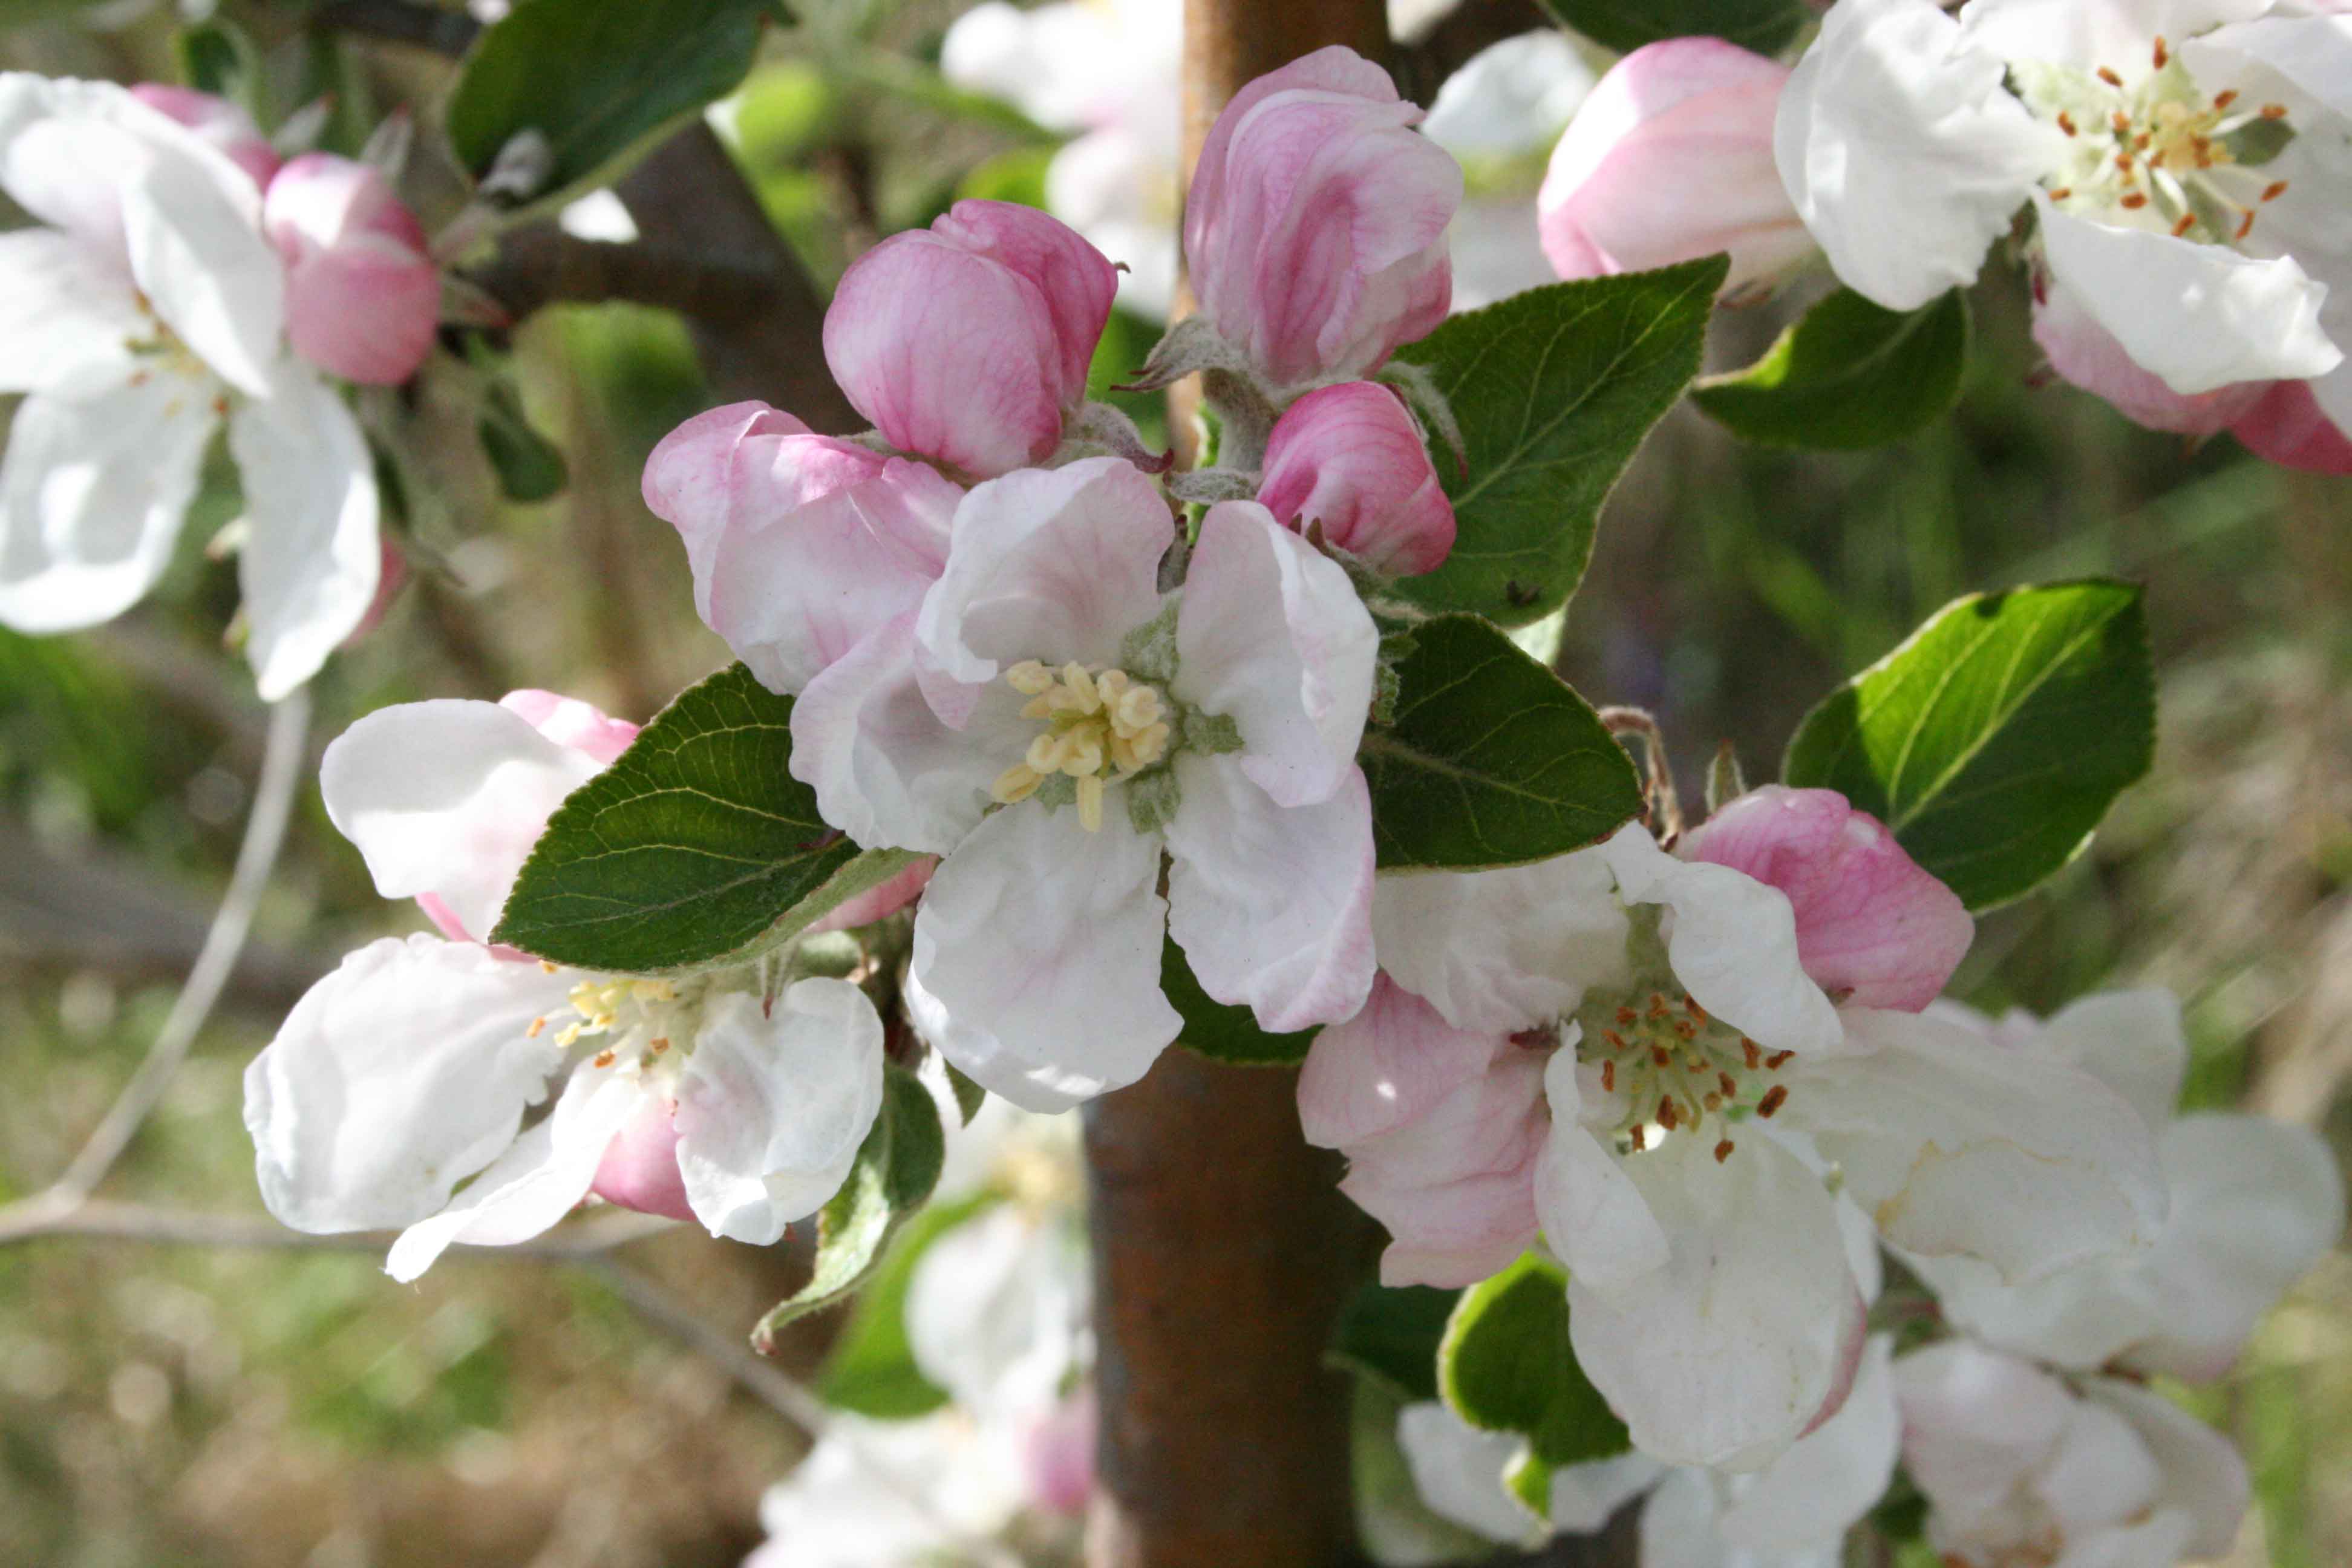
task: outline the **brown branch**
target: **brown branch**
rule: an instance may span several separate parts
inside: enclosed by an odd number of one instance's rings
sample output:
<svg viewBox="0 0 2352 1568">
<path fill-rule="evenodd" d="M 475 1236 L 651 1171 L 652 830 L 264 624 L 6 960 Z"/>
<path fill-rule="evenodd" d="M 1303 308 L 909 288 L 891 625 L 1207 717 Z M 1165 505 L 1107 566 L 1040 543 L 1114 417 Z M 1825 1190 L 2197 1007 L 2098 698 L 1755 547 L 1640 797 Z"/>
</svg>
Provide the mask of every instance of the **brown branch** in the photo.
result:
<svg viewBox="0 0 2352 1568">
<path fill-rule="evenodd" d="M 1465 0 L 1415 39 L 1399 44 L 1390 56 L 1391 71 L 1403 95 L 1419 104 L 1430 105 L 1445 79 L 1485 48 L 1508 38 L 1556 25 L 1537 0 Z"/>
</svg>

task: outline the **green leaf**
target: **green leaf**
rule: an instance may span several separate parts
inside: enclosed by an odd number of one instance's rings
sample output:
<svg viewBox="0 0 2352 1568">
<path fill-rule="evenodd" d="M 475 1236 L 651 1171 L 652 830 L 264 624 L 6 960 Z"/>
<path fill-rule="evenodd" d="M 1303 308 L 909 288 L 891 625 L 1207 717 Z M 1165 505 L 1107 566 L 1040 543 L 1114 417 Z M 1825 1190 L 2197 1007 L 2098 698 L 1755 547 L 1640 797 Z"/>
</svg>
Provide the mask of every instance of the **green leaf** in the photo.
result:
<svg viewBox="0 0 2352 1568">
<path fill-rule="evenodd" d="M 1440 1346 L 1461 1291 L 1419 1286 L 1392 1288 L 1369 1283 L 1360 1287 L 1343 1308 L 1328 1360 L 1368 1377 L 1376 1378 L 1409 1401 L 1427 1401 L 1438 1398 L 1437 1367 Z"/>
<path fill-rule="evenodd" d="M 932 1093 L 913 1074 L 895 1065 L 886 1065 L 884 1103 L 841 1190 L 818 1212 L 815 1269 L 807 1285 L 763 1315 L 751 1335 L 753 1346 L 764 1354 L 774 1353 L 776 1331 L 795 1319 L 837 1303 L 867 1280 L 895 1229 L 929 1199 L 944 1163 L 944 1132 Z"/>
<path fill-rule="evenodd" d="M 652 135 L 733 90 L 747 76 L 773 0 L 522 0 L 503 18 L 483 30 L 464 62 L 446 110 L 449 137 L 459 162 L 478 179 L 487 174 L 513 137 L 530 130 L 545 136 L 552 160 L 534 200 L 587 181 Z"/>
<path fill-rule="evenodd" d="M 969 1125 L 985 1103 L 987 1090 L 952 1064 L 942 1059 L 952 1094 L 957 1104 L 962 1124 Z"/>
<path fill-rule="evenodd" d="M 652 973 L 743 963 L 785 942 L 841 902 L 896 875 L 915 858 L 898 850 L 862 851 L 820 820 L 813 790 L 789 773 L 791 700 L 770 692 L 739 663 L 680 694 L 610 767 L 572 792 L 554 814 L 518 879 L 493 938 L 542 958 L 606 972 Z"/>
<path fill-rule="evenodd" d="M 260 57 L 249 37 L 239 27 L 221 17 L 183 28 L 175 39 L 175 51 L 182 78 L 190 88 L 230 100 L 247 110 L 258 121 L 268 123 L 261 97 L 264 80 Z"/>
<path fill-rule="evenodd" d="M 1379 865 L 1382 868 L 1475 869 L 1530 862 L 1598 843 L 1643 811 L 1643 793 L 1632 761 L 1584 700 L 1494 626 L 1472 615 L 1437 616 L 1412 626 L 1413 647 L 1398 666 L 1401 689 L 1392 723 L 1366 730 L 1360 760 L 1370 791 Z"/>
<path fill-rule="evenodd" d="M 1454 549 L 1439 571 L 1399 582 L 1398 594 L 1432 610 L 1471 610 L 1508 627 L 1538 620 L 1568 601 L 1586 568 L 1601 505 L 1648 431 L 1680 397 L 1697 370 L 1714 299 L 1727 274 L 1727 259 L 1716 257 L 1655 271 L 1545 286 L 1453 318 L 1396 357 L 1425 370 L 1449 405 L 1465 439 L 1466 470 L 1441 449 L 1436 460 L 1458 523 Z"/>
<path fill-rule="evenodd" d="M 1790 743 L 1782 773 L 1791 786 L 1832 788 L 1885 823 L 1914 858 L 1979 910 L 2023 895 L 2078 854 L 2118 793 L 2145 774 L 2152 762 L 2156 717 L 2153 671 L 2141 593 L 2130 584 L 2094 580 L 1969 596 L 1941 610 L 1894 652 L 1837 690 L 1807 716 Z"/>
<path fill-rule="evenodd" d="M 905 1322 L 906 1300 L 918 1262 L 932 1241 L 1001 1200 L 995 1192 L 981 1192 L 961 1200 L 927 1206 L 907 1219 L 890 1241 L 856 1299 L 816 1381 L 816 1390 L 829 1405 L 878 1419 L 908 1419 L 929 1413 L 949 1403 L 950 1395 L 928 1379 L 914 1360 Z"/>
<path fill-rule="evenodd" d="M 1966 295 L 1955 289 L 1915 312 L 1889 311 L 1849 289 L 1841 289 L 1816 304 L 1752 366 L 1701 382 L 1691 395 L 1697 406 L 1745 439 L 1765 445 L 1822 449 L 1856 449 L 1880 446 L 1906 437 L 1949 413 L 1961 391 L 1971 334 Z"/>
<path fill-rule="evenodd" d="M 1276 1036 L 1260 1029 L 1249 1006 L 1218 1003 L 1207 995 L 1190 969 L 1181 949 L 1170 938 L 1164 938 L 1161 989 L 1184 1023 L 1178 1043 L 1202 1056 L 1233 1065 L 1286 1066 L 1304 1061 L 1316 1032 L 1312 1029 Z"/>
<path fill-rule="evenodd" d="M 1612 1457 L 1631 1447 L 1627 1430 L 1581 1371 L 1570 1342 L 1565 1273 L 1556 1265 L 1531 1251 L 1494 1277 L 1464 1291 L 1450 1318 L 1439 1351 L 1438 1381 L 1441 1396 L 1465 1421 L 1484 1430 L 1517 1433 L 1528 1438 L 1527 1455 L 1542 1467 L 1554 1468 Z"/>
<path fill-rule="evenodd" d="M 1622 54 L 1664 38 L 1694 35 L 1721 37 L 1758 53 L 1774 54 L 1793 39 L 1809 16 L 1801 0 L 1539 0 L 1543 6 L 1562 24 Z"/>
<path fill-rule="evenodd" d="M 501 376 L 489 381 L 478 422 L 478 436 L 505 495 L 513 501 L 527 503 L 543 501 L 561 492 L 568 482 L 568 467 L 562 451 L 530 425 L 514 386 Z"/>
</svg>

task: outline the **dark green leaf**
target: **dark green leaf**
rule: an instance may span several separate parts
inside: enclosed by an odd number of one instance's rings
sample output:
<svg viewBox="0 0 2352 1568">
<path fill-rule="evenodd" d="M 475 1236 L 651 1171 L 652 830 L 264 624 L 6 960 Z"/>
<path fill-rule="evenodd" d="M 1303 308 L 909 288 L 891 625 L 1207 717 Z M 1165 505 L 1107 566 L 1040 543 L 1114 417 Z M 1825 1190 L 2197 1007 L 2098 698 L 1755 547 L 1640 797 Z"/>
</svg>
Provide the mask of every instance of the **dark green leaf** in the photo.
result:
<svg viewBox="0 0 2352 1568">
<path fill-rule="evenodd" d="M 479 437 L 506 497 L 518 502 L 531 503 L 545 500 L 562 491 L 569 479 L 563 452 L 530 425 L 512 385 L 501 377 L 490 381 L 478 424 Z"/>
<path fill-rule="evenodd" d="M 772 0 L 521 0 L 504 18 L 484 29 L 465 60 L 446 109 L 446 125 L 458 161 L 478 179 L 488 173 L 513 137 L 530 130 L 545 136 L 552 160 L 535 198 L 583 183 L 658 131 L 733 90 L 749 72 Z"/>
<path fill-rule="evenodd" d="M 1886 823 L 1910 855 L 1977 910 L 2020 897 L 2078 854 L 2118 793 L 2145 774 L 2152 761 L 2156 715 L 2151 658 L 2140 591 L 2128 584 L 2086 581 L 1965 597 L 1937 614 L 1893 653 L 1833 693 L 1807 717 L 1790 743 L 1783 771 L 1787 784 L 1832 788 Z"/>
<path fill-rule="evenodd" d="M 1686 36 L 1716 36 L 1759 53 L 1773 54 L 1791 41 L 1809 16 L 1801 0 L 1539 0 L 1559 21 L 1611 49 L 1625 53 L 1664 38 Z"/>
<path fill-rule="evenodd" d="M 1181 948 L 1170 938 L 1163 938 L 1162 991 L 1184 1022 L 1179 1043 L 1203 1057 L 1234 1065 L 1285 1066 L 1303 1061 L 1316 1032 L 1312 1029 L 1274 1036 L 1260 1029 L 1249 1006 L 1219 1003 L 1208 996 L 1191 970 Z"/>
<path fill-rule="evenodd" d="M 815 1269 L 808 1284 L 764 1315 L 753 1331 L 752 1343 L 763 1353 L 774 1353 L 776 1331 L 795 1319 L 839 1302 L 866 1280 L 896 1228 L 928 1200 L 944 1163 L 944 1132 L 932 1093 L 911 1073 L 891 1064 L 885 1068 L 885 1102 L 840 1191 L 818 1212 Z"/>
<path fill-rule="evenodd" d="M 1471 610 L 1507 626 L 1532 623 L 1566 602 L 1584 573 L 1601 505 L 1649 429 L 1679 399 L 1699 366 L 1706 328 L 1728 262 L 1718 256 L 1656 271 L 1545 286 L 1451 319 L 1397 358 L 1425 369 L 1449 403 L 1466 442 L 1466 472 L 1441 449 L 1437 465 L 1456 514 L 1457 542 L 1444 567 L 1398 583 L 1397 593 L 1433 610 Z"/>
<path fill-rule="evenodd" d="M 1596 844 L 1643 811 L 1643 794 L 1632 761 L 1581 698 L 1492 625 L 1472 615 L 1437 616 L 1412 627 L 1413 647 L 1398 667 L 1401 689 L 1392 723 L 1366 731 L 1360 760 L 1370 791 L 1380 868 L 1480 868 L 1526 863 Z"/>
<path fill-rule="evenodd" d="M 1694 388 L 1693 402 L 1737 435 L 1759 444 L 1823 449 L 1864 449 L 1900 439 L 1949 413 L 1961 390 L 1971 333 L 1966 295 L 1955 289 L 1916 312 L 1889 311 L 1847 289 L 1822 300 L 1781 335 L 1766 355 L 1745 370 L 1708 379 Z"/>
<path fill-rule="evenodd" d="M 888 1244 L 856 1300 L 816 1382 L 817 1390 L 829 1405 L 878 1419 L 908 1419 L 947 1405 L 950 1395 L 928 1379 L 913 1359 L 905 1321 L 906 1300 L 919 1259 L 932 1241 L 999 1200 L 996 1194 L 983 1192 L 961 1200 L 926 1206 L 903 1224 Z"/>
<path fill-rule="evenodd" d="M 259 56 L 247 34 L 221 17 L 183 28 L 174 42 L 181 75 L 190 88 L 236 102 L 266 124 L 262 100 L 263 77 Z"/>
<path fill-rule="evenodd" d="M 1408 1401 L 1425 1401 L 1438 1398 L 1437 1368 L 1439 1351 L 1450 1317 L 1462 1292 L 1421 1286 L 1392 1288 L 1368 1283 L 1360 1288 L 1345 1305 L 1335 1335 L 1330 1360 L 1362 1374 L 1380 1379 Z"/>
<path fill-rule="evenodd" d="M 1627 1430 L 1582 1372 L 1570 1347 L 1565 1274 L 1550 1261 L 1530 1252 L 1497 1275 L 1464 1291 L 1447 1325 L 1439 1353 L 1438 1382 L 1443 1398 L 1465 1422 L 1486 1430 L 1519 1433 L 1528 1439 L 1528 1454 L 1538 1464 L 1551 1468 L 1611 1457 L 1630 1448 Z"/>
<path fill-rule="evenodd" d="M 942 1060 L 963 1125 L 969 1125 L 985 1103 L 987 1090 L 953 1065 Z"/>
<path fill-rule="evenodd" d="M 819 819 L 813 791 L 789 773 L 791 700 L 770 692 L 740 663 L 688 689 L 652 722 L 609 768 L 573 792 L 557 810 L 520 875 L 493 938 L 542 958 L 607 972 L 648 973 L 740 963 L 776 946 L 845 900 L 898 873 L 914 857 L 894 850 L 861 851 Z"/>
</svg>

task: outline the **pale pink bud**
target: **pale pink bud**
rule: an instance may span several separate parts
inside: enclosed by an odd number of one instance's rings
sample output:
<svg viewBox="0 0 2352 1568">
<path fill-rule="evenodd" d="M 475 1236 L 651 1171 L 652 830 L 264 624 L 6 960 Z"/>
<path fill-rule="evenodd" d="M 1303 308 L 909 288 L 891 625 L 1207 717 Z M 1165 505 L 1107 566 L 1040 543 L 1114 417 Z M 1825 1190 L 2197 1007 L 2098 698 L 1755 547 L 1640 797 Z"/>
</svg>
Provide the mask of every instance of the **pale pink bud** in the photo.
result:
<svg viewBox="0 0 2352 1568">
<path fill-rule="evenodd" d="M 608 1203 L 642 1213 L 688 1221 L 696 1218 L 688 1201 L 677 1159 L 678 1132 L 675 1123 L 677 1103 L 664 1097 L 648 1095 L 605 1150 L 596 1171 L 590 1191 Z"/>
<path fill-rule="evenodd" d="M 1834 998 L 1862 1007 L 1918 1011 L 1937 997 L 1973 941 L 1973 921 L 1956 894 L 1915 862 L 1883 825 L 1833 791 L 1768 785 L 1736 798 L 1686 837 L 1681 852 L 1686 858 L 1727 866 L 1784 893 L 1793 908 L 1800 961 L 1807 975 Z"/>
<path fill-rule="evenodd" d="M 895 876 L 866 892 L 847 900 L 807 928 L 807 933 L 812 935 L 869 925 L 900 910 L 914 900 L 927 886 L 939 865 L 938 856 L 922 856 Z"/>
<path fill-rule="evenodd" d="M 1773 158 L 1773 121 L 1789 68 L 1716 38 L 1688 37 L 1651 44 L 1625 57 L 1595 85 L 1555 150 L 1538 201 L 1542 247 L 1558 275 L 1570 280 L 1653 268 L 1721 252 L 1732 258 L 1726 295 L 1770 284 L 1814 251 L 1814 245 L 1786 195 Z"/>
<path fill-rule="evenodd" d="M 2241 443 L 2254 454 L 2284 467 L 2326 474 L 2352 474 L 2352 439 L 2323 413 L 2307 382 L 2284 381 L 2274 384 L 2229 427 Z"/>
<path fill-rule="evenodd" d="M 1319 522 L 1325 539 L 1387 575 L 1412 575 L 1433 571 L 1445 561 L 1455 537 L 1455 519 L 1433 466 L 1424 440 L 1401 399 L 1386 386 L 1357 381 L 1319 389 L 1297 400 L 1276 423 L 1268 441 L 1257 499 L 1282 524 L 1302 531 Z"/>
<path fill-rule="evenodd" d="M 824 324 L 826 363 L 849 401 L 893 447 L 987 478 L 1045 460 L 1060 443 L 1066 420 L 1085 402 L 1087 372 L 1117 289 L 1117 270 L 1078 234 L 1043 212 L 1009 203 L 961 201 L 929 228 L 892 236 L 860 258 L 844 275 Z"/>
<path fill-rule="evenodd" d="M 1183 235 L 1192 286 L 1218 333 L 1277 385 L 1368 374 L 1401 344 L 1423 337 L 1445 318 L 1451 299 L 1451 268 L 1444 231 L 1462 201 L 1463 174 L 1450 154 L 1412 130 L 1423 112 L 1401 98 L 1384 69 L 1334 45 L 1250 82 L 1224 107 L 1203 145 L 1188 197 Z"/>
<path fill-rule="evenodd" d="M 2261 401 L 2269 383 L 2238 383 L 2191 396 L 2174 392 L 2163 380 L 2134 361 L 2120 342 L 2084 308 L 2073 291 L 2046 280 L 2039 289 L 2031 331 L 2053 370 L 2062 379 L 2105 400 L 2131 421 L 2148 428 L 2202 438 L 2230 427 Z"/>
<path fill-rule="evenodd" d="M 1031 1506 L 1042 1511 L 1073 1518 L 1084 1513 L 1094 1484 L 1097 1415 L 1095 1390 L 1088 1384 L 1078 1389 L 1030 1427 L 1024 1438 L 1024 1462 Z"/>
<path fill-rule="evenodd" d="M 421 226 L 379 171 L 367 164 L 325 153 L 309 153 L 289 162 L 267 187 L 264 228 L 287 265 L 287 330 L 295 351 L 330 374 L 365 384 L 397 384 L 414 374 L 431 350 L 440 309 L 441 281 Z"/>
<path fill-rule="evenodd" d="M 281 166 L 275 148 L 244 109 L 221 98 L 180 86 L 158 83 L 138 83 L 128 89 L 132 97 L 192 131 L 225 154 L 253 179 L 257 188 L 265 188 Z"/>
</svg>

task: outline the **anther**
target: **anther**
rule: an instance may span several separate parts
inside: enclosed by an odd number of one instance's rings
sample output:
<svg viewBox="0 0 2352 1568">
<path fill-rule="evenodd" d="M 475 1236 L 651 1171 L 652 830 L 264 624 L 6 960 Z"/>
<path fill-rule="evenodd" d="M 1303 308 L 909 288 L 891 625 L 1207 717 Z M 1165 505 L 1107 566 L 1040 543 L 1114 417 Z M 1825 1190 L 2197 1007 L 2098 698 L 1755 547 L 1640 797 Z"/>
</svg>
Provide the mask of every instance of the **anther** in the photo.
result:
<svg viewBox="0 0 2352 1568">
<path fill-rule="evenodd" d="M 2163 36 L 2159 35 L 2155 37 L 2153 45 L 2153 62 L 2156 68 L 2162 71 L 2168 64 L 2169 55 L 2167 39 Z"/>
<path fill-rule="evenodd" d="M 2275 121 L 2286 119 L 2288 112 L 2286 106 L 2276 103 L 2265 103 L 2260 110 L 2261 118 Z"/>
<path fill-rule="evenodd" d="M 2057 123 L 2064 134 L 2070 137 L 2078 135 L 2078 127 L 2069 113 L 2063 111 L 2057 117 Z"/>
<path fill-rule="evenodd" d="M 2124 85 L 2121 76 L 2110 67 L 2101 66 L 2096 69 L 2096 75 L 2112 87 L 2120 88 Z"/>
<path fill-rule="evenodd" d="M 542 960 L 540 966 L 544 973 L 553 973 L 558 971 L 559 966 L 553 963 Z"/>
<path fill-rule="evenodd" d="M 1653 1018 L 1660 1018 L 1667 1016 L 1668 1010 L 1663 996 L 1656 993 L 1652 993 L 1647 1016 Z"/>
<path fill-rule="evenodd" d="M 1781 1050 L 1766 1057 L 1764 1060 L 1764 1066 L 1767 1070 L 1777 1071 L 1796 1054 L 1791 1050 Z"/>
<path fill-rule="evenodd" d="M 2119 110 L 2110 114 L 2110 127 L 2115 135 L 2119 138 L 2127 136 L 2133 128 L 2129 117 Z"/>
<path fill-rule="evenodd" d="M 2238 240 L 2242 240 L 2249 236 L 2255 221 L 2255 211 L 2250 208 L 2245 212 L 2243 219 L 2236 230 L 2233 237 Z"/>
<path fill-rule="evenodd" d="M 1685 995 L 1684 1001 L 1685 1009 L 1695 1019 L 1703 1024 L 1706 1022 L 1708 1016 L 1703 1007 L 1692 997 Z"/>
<path fill-rule="evenodd" d="M 527 1038 L 537 1038 L 543 1031 L 547 1023 L 546 1017 L 542 1016 L 534 1018 L 525 1031 Z"/>
<path fill-rule="evenodd" d="M 657 1037 L 651 1041 L 650 1046 L 651 1050 L 656 1055 L 667 1052 L 671 1047 L 671 1041 L 666 1037 Z"/>
<path fill-rule="evenodd" d="M 1730 1097 L 1737 1094 L 1737 1081 L 1727 1072 L 1719 1072 L 1717 1078 L 1718 1088 L 1724 1096 Z"/>
<path fill-rule="evenodd" d="M 1637 1152 L 1643 1151 L 1646 1142 L 1645 1129 L 1638 1124 L 1631 1128 L 1629 1136 L 1631 1151 Z"/>
<path fill-rule="evenodd" d="M 1685 1020 L 1675 1020 L 1672 1026 L 1673 1032 L 1679 1037 L 1686 1041 L 1695 1039 L 1696 1032 L 1696 1026 Z"/>
<path fill-rule="evenodd" d="M 1669 1131 L 1675 1130 L 1679 1118 L 1678 1105 L 1670 1096 L 1661 1100 L 1656 1114 L 1656 1120 L 1660 1126 Z"/>
<path fill-rule="evenodd" d="M 2197 220 L 2194 213 L 2184 213 L 2176 222 L 2171 232 L 2175 237 L 2184 237 L 2196 224 Z"/>
<path fill-rule="evenodd" d="M 1617 1051 L 1622 1051 L 1628 1048 L 1627 1041 L 1614 1030 L 1602 1030 L 1602 1037 L 1612 1048 Z"/>
<path fill-rule="evenodd" d="M 2240 95 L 2237 89 L 2226 89 L 2216 96 L 2212 101 L 2212 110 L 2219 111 L 2227 110 Z"/>
<path fill-rule="evenodd" d="M 2289 188 L 2289 181 L 2278 181 L 2267 186 L 2259 199 L 2264 203 L 2273 201 Z"/>
<path fill-rule="evenodd" d="M 1760 1047 L 1751 1039 L 1742 1036 L 1740 1043 L 1748 1069 L 1754 1070 L 1759 1067 L 1761 1056 Z"/>
<path fill-rule="evenodd" d="M 1726 1138 L 1716 1145 L 1713 1152 L 1716 1162 L 1719 1164 L 1724 1163 L 1734 1151 L 1735 1145 L 1731 1140 Z"/>
<path fill-rule="evenodd" d="M 1620 1026 L 1631 1026 L 1638 1022 L 1639 1015 L 1630 1006 L 1621 1005 L 1616 1012 L 1615 1020 Z"/>
<path fill-rule="evenodd" d="M 1710 1091 L 1704 1099 L 1703 1103 L 1705 1110 L 1711 1113 L 1720 1110 L 1724 1098 L 1719 1094 Z"/>
<path fill-rule="evenodd" d="M 1612 1058 L 1603 1061 L 1601 1065 L 1601 1080 L 1604 1092 L 1613 1092 L 1615 1088 L 1615 1076 L 1616 1061 Z"/>
<path fill-rule="evenodd" d="M 1786 1085 L 1776 1085 L 1765 1094 L 1758 1105 L 1757 1113 L 1760 1118 L 1769 1119 L 1775 1115 L 1788 1098 L 1789 1091 Z"/>
<path fill-rule="evenodd" d="M 1654 1065 L 1663 1068 L 1669 1066 L 1672 1059 L 1670 1051 L 1664 1047 L 1653 1045 L 1652 1055 Z"/>
<path fill-rule="evenodd" d="M 609 1048 L 599 1053 L 593 1059 L 593 1065 L 599 1069 L 611 1067 L 616 1059 L 614 1052 Z"/>
</svg>

